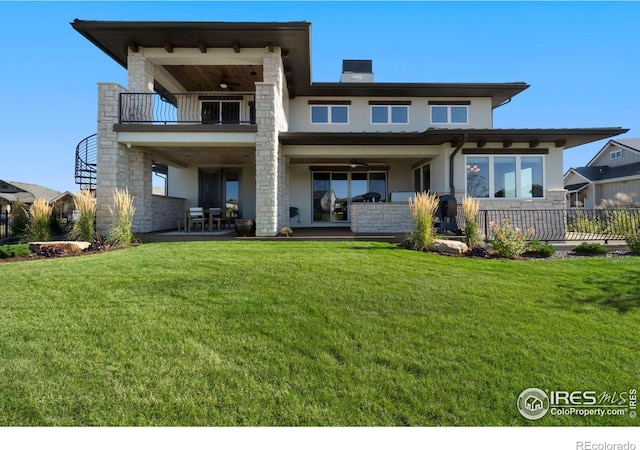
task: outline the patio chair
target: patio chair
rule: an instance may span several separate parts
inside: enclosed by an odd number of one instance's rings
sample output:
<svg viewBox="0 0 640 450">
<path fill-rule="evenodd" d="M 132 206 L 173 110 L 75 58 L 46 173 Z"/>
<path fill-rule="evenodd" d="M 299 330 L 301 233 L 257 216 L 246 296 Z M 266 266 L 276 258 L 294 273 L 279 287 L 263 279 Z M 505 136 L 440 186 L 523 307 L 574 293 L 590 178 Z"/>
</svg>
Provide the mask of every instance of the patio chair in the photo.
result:
<svg viewBox="0 0 640 450">
<path fill-rule="evenodd" d="M 189 210 L 187 220 L 187 231 L 191 231 L 194 224 L 200 224 L 202 230 L 204 233 L 205 222 L 204 209 L 201 207 L 190 207 Z"/>
</svg>

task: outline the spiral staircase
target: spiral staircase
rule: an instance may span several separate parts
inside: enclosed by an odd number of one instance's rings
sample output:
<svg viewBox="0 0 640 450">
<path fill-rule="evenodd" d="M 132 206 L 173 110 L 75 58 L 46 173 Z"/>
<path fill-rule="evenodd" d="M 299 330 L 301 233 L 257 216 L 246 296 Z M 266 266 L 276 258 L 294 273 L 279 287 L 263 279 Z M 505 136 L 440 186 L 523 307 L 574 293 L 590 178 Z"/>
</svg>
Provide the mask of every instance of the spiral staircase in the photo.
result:
<svg viewBox="0 0 640 450">
<path fill-rule="evenodd" d="M 97 160 L 97 134 L 94 134 L 82 140 L 76 147 L 75 172 L 75 183 L 78 184 L 80 189 L 87 189 L 93 192 L 96 188 Z"/>
</svg>

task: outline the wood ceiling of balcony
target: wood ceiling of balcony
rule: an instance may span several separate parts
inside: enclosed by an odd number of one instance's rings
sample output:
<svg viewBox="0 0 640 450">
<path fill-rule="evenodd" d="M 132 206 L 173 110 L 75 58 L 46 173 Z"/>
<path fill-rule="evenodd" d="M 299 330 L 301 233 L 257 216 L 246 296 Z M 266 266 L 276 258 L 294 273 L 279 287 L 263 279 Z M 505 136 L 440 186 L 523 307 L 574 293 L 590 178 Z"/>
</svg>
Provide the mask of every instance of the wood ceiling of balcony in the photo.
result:
<svg viewBox="0 0 640 450">
<path fill-rule="evenodd" d="M 263 67 L 259 65 L 240 66 L 238 65 L 211 66 L 181 65 L 168 65 L 164 68 L 188 91 L 250 92 L 255 92 L 255 82 L 263 81 Z M 228 83 L 228 88 L 222 89 L 219 84 L 224 80 Z"/>
</svg>

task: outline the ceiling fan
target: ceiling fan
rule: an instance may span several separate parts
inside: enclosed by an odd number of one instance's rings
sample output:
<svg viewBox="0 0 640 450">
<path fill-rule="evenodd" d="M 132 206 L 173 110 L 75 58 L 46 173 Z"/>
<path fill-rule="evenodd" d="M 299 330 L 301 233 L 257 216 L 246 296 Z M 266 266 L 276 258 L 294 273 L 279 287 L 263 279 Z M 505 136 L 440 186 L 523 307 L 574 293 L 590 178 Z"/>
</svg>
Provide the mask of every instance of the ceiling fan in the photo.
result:
<svg viewBox="0 0 640 450">
<path fill-rule="evenodd" d="M 368 163 L 367 163 L 363 161 L 352 159 L 350 162 L 350 166 L 351 168 L 355 168 L 361 166 L 368 166 Z"/>
<path fill-rule="evenodd" d="M 219 83 L 219 87 L 224 90 L 229 90 L 233 91 L 234 90 L 233 86 L 240 86 L 240 83 L 234 83 L 229 81 L 226 77 L 222 77 Z"/>
</svg>

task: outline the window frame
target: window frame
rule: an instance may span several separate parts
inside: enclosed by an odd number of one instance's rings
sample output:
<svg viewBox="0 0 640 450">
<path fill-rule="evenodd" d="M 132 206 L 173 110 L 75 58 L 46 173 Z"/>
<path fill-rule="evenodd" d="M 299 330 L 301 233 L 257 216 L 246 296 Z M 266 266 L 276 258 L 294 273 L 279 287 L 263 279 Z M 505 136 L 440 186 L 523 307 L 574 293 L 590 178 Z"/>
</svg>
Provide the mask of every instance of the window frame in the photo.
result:
<svg viewBox="0 0 640 450">
<path fill-rule="evenodd" d="M 431 124 L 440 125 L 469 125 L 469 105 L 465 104 L 464 105 L 460 104 L 450 103 L 452 104 L 433 104 L 429 105 L 429 119 Z M 466 112 L 466 122 L 452 122 L 452 116 L 451 112 L 452 108 L 464 108 Z M 447 117 L 445 122 L 433 122 L 433 108 L 446 108 Z"/>
<path fill-rule="evenodd" d="M 310 104 L 310 110 L 309 108 L 310 116 L 310 124 L 315 125 L 348 125 L 350 121 L 350 110 L 349 105 L 343 104 Z M 313 119 L 313 108 L 327 108 L 327 122 L 315 122 Z M 337 122 L 333 121 L 333 108 L 346 108 L 346 122 Z"/>
<path fill-rule="evenodd" d="M 488 158 L 488 175 L 489 193 L 488 197 L 473 197 L 481 201 L 518 201 L 527 200 L 531 201 L 546 200 L 546 184 L 547 180 L 546 171 L 546 160 L 545 155 L 541 154 L 465 154 L 464 164 L 465 172 L 464 179 L 465 195 L 469 195 L 468 188 L 468 181 L 467 168 L 469 164 L 469 158 Z M 495 197 L 495 158 L 503 158 L 505 157 L 514 157 L 516 160 L 515 188 L 516 192 L 516 197 Z M 522 158 L 540 158 L 542 170 L 542 196 L 538 197 L 522 197 Z"/>
<path fill-rule="evenodd" d="M 370 125 L 406 125 L 410 123 L 410 110 L 409 105 L 389 104 L 370 104 Z M 373 108 L 386 108 L 387 112 L 387 122 L 374 122 L 373 117 Z M 406 111 L 406 122 L 393 122 L 393 108 L 404 108 Z"/>
<path fill-rule="evenodd" d="M 622 151 L 623 150 L 619 149 L 610 152 L 610 160 L 612 160 L 621 159 L 622 157 Z"/>
</svg>

